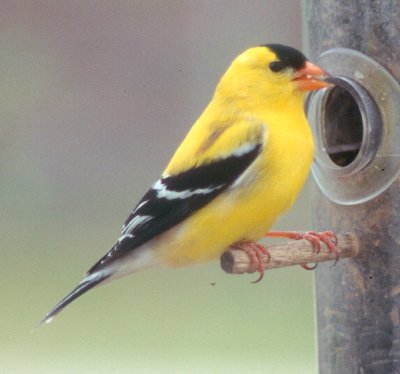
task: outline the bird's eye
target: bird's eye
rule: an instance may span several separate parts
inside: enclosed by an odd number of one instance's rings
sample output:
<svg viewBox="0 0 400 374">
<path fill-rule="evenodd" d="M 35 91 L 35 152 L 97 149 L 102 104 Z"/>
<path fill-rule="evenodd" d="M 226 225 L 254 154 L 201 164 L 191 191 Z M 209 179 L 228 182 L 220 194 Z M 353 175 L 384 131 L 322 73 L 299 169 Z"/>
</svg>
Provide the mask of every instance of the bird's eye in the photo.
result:
<svg viewBox="0 0 400 374">
<path fill-rule="evenodd" d="M 269 64 L 269 67 L 271 71 L 276 73 L 282 71 L 284 68 L 284 64 L 280 61 L 274 61 Z"/>
</svg>

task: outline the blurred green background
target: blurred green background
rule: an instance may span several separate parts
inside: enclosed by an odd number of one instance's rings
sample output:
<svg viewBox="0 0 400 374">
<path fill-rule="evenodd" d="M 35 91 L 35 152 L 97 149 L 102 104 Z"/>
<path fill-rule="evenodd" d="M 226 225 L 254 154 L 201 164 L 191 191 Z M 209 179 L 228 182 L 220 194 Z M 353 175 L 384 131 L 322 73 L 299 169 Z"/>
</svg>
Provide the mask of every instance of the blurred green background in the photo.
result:
<svg viewBox="0 0 400 374">
<path fill-rule="evenodd" d="M 2 373 L 294 373 L 312 373 L 316 371 L 312 274 L 296 267 L 268 272 L 261 284 L 249 284 L 257 275 L 230 276 L 220 271 L 218 263 L 179 270 L 152 270 L 135 275 L 90 292 L 66 309 L 51 325 L 32 331 L 44 314 L 80 281 L 84 272 L 110 248 L 131 208 L 159 175 L 175 148 L 207 103 L 219 78 L 234 57 L 249 46 L 278 41 L 301 49 L 301 30 L 300 3 L 292 0 L 150 1 L 43 1 L 2 0 L 0 18 L 0 87 L 1 257 L 0 360 Z M 305 190 L 296 207 L 275 226 L 280 229 L 310 229 L 308 194 Z"/>
</svg>

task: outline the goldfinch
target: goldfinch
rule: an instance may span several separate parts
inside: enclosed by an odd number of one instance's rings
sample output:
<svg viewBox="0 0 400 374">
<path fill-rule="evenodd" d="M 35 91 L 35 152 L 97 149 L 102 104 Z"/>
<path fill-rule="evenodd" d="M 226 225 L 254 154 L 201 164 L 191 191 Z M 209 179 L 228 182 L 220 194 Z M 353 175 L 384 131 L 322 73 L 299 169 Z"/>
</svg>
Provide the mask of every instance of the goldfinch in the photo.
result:
<svg viewBox="0 0 400 374">
<path fill-rule="evenodd" d="M 258 253 L 262 247 L 254 242 L 264 236 L 276 219 L 293 204 L 309 173 L 314 151 L 312 134 L 303 110 L 303 100 L 307 91 L 319 89 L 330 85 L 323 80 L 327 75 L 322 69 L 308 61 L 302 53 L 293 48 L 277 44 L 269 44 L 250 48 L 236 58 L 222 77 L 210 102 L 176 151 L 163 173 L 142 198 L 127 219 L 117 242 L 88 272 L 76 288 L 56 305 L 44 318 L 41 323 L 50 322 L 57 313 L 89 289 L 122 276 L 151 267 L 164 265 L 176 267 L 191 265 L 217 259 L 231 245 Z"/>
</svg>

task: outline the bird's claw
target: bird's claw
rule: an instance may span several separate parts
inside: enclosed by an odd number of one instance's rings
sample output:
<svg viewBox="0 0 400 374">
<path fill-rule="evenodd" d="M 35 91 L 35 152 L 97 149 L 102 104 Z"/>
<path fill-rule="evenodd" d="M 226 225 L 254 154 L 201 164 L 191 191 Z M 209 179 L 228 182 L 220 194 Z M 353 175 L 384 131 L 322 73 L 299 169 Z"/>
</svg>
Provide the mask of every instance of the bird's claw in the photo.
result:
<svg viewBox="0 0 400 374">
<path fill-rule="evenodd" d="M 310 266 L 309 264 L 305 263 L 301 263 L 300 265 L 303 269 L 308 270 L 315 270 L 317 266 L 317 264 L 312 265 Z"/>
<path fill-rule="evenodd" d="M 258 243 L 249 241 L 245 241 L 237 243 L 233 246 L 235 249 L 239 249 L 243 251 L 249 256 L 252 270 L 250 272 L 259 271 L 259 277 L 251 283 L 256 283 L 262 280 L 264 276 L 265 271 L 265 267 L 264 263 L 270 261 L 270 255 L 268 251 L 265 247 Z M 265 260 L 264 258 L 268 258 Z"/>
</svg>

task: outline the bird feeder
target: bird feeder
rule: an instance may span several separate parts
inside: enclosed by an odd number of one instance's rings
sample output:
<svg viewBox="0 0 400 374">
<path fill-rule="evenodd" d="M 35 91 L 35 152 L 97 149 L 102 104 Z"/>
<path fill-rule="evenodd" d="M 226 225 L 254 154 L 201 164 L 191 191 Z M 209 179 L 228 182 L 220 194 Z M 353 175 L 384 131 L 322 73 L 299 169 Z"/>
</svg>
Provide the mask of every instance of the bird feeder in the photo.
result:
<svg viewBox="0 0 400 374">
<path fill-rule="evenodd" d="M 400 373 L 400 119 L 400 90 L 398 82 L 400 75 L 400 8 L 398 0 L 377 1 L 369 0 L 346 1 L 342 0 L 310 0 L 304 3 L 304 21 L 307 55 L 331 74 L 334 87 L 312 95 L 307 102 L 307 114 L 313 125 L 317 147 L 316 160 L 313 170 L 315 185 L 313 189 L 313 220 L 315 230 L 332 230 L 338 233 L 352 231 L 360 239 L 360 253 L 356 258 L 342 259 L 334 265 L 327 263 L 319 264 L 315 274 L 319 365 L 320 373 Z"/>
</svg>

